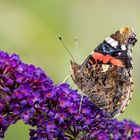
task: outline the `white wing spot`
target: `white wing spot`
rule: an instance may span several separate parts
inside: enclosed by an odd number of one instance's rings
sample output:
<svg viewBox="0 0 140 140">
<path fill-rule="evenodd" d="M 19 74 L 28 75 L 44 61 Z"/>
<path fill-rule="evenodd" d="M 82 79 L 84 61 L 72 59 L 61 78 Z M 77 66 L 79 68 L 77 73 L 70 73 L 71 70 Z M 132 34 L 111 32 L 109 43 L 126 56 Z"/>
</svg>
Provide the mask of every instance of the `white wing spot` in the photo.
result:
<svg viewBox="0 0 140 140">
<path fill-rule="evenodd" d="M 119 57 L 121 54 L 121 52 L 118 52 Z"/>
<path fill-rule="evenodd" d="M 126 50 L 126 46 L 123 44 L 122 46 L 121 44 L 121 49 L 124 50 Z"/>
<path fill-rule="evenodd" d="M 118 41 L 117 41 L 110 37 L 108 37 L 104 40 L 113 47 L 116 48 L 118 44 Z"/>
<path fill-rule="evenodd" d="M 111 42 L 111 46 L 116 48 L 118 45 L 118 41 L 113 40 L 115 41 Z"/>
<path fill-rule="evenodd" d="M 101 71 L 105 72 L 109 69 L 110 65 L 106 65 L 102 64 L 102 66 L 103 70 Z"/>
</svg>

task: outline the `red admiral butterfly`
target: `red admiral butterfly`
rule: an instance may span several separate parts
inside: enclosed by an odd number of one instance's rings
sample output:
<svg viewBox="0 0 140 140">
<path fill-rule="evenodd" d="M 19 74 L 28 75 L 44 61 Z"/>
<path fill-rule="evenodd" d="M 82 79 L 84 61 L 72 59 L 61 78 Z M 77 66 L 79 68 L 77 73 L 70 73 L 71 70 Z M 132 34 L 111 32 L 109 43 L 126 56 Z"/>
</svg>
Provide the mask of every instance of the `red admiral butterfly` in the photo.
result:
<svg viewBox="0 0 140 140">
<path fill-rule="evenodd" d="M 132 75 L 132 48 L 135 44 L 137 42 L 136 35 L 133 30 L 132 28 L 124 27 L 108 37 L 100 44 L 94 50 L 86 59 L 83 63 L 84 64 L 80 65 L 75 62 L 71 61 L 72 78 L 75 83 L 82 92 L 89 97 L 92 102 L 98 107 L 106 112 L 113 117 L 124 111 L 125 108 L 128 104 L 131 99 L 132 95 L 133 88 Z"/>
</svg>

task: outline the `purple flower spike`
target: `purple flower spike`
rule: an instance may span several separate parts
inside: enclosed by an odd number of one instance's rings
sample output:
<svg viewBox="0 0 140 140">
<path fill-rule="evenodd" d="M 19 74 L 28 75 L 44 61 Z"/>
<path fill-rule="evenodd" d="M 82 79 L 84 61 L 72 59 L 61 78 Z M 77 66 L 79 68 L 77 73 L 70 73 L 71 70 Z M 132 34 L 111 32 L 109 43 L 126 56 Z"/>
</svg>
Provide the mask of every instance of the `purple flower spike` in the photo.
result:
<svg viewBox="0 0 140 140">
<path fill-rule="evenodd" d="M 4 138 L 4 135 L 9 126 L 15 123 L 19 120 L 23 120 L 25 124 L 30 125 L 35 128 L 30 129 L 30 140 L 80 140 L 140 140 L 140 126 L 132 121 L 127 120 L 119 121 L 113 118 L 111 118 L 104 112 L 95 106 L 90 101 L 86 96 L 84 96 L 80 112 L 79 111 L 81 96 L 77 92 L 77 90 L 72 90 L 68 84 L 54 85 L 52 80 L 39 68 L 37 68 L 33 65 L 24 64 L 16 54 L 10 55 L 4 52 L 0 51 L 0 109 L 0 138 Z"/>
</svg>

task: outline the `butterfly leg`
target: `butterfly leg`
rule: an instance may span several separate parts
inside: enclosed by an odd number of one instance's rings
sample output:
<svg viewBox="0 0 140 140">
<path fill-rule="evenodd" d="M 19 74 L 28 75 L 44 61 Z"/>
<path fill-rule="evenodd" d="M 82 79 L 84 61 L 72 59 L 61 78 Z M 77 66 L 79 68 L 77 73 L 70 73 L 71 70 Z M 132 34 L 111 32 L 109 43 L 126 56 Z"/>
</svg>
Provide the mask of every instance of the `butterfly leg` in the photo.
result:
<svg viewBox="0 0 140 140">
<path fill-rule="evenodd" d="M 71 72 L 70 74 L 68 74 L 65 78 L 59 85 L 60 85 L 67 82 L 69 78 L 72 74 Z"/>
<path fill-rule="evenodd" d="M 81 97 L 79 109 L 79 114 L 81 111 L 81 110 L 83 98 L 84 95 L 82 93 Z"/>
</svg>

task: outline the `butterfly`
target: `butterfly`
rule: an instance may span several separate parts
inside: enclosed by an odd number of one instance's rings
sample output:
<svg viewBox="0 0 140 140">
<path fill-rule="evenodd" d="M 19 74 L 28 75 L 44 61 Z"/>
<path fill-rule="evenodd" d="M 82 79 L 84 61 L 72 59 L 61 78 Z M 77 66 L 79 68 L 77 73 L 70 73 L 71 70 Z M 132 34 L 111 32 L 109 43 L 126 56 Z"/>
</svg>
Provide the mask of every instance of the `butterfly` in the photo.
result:
<svg viewBox="0 0 140 140">
<path fill-rule="evenodd" d="M 71 61 L 71 72 L 72 72 L 71 76 L 74 82 L 81 91 L 86 95 L 87 95 L 93 104 L 104 111 L 112 117 L 114 117 L 120 114 L 125 109 L 132 97 L 133 87 L 132 74 L 133 66 L 132 51 L 133 47 L 137 41 L 136 36 L 136 35 L 133 29 L 128 27 L 124 27 L 112 34 L 108 37 L 92 51 L 90 55 L 86 58 L 84 62 L 80 65 L 73 61 Z"/>
</svg>

